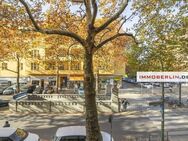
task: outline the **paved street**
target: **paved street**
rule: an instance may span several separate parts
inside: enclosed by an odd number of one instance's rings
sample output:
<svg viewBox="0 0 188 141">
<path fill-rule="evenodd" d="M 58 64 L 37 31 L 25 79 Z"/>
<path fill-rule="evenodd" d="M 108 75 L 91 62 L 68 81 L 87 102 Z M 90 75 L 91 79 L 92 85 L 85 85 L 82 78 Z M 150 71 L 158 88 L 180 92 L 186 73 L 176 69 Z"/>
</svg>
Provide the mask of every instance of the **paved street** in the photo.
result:
<svg viewBox="0 0 188 141">
<path fill-rule="evenodd" d="M 113 115 L 113 134 L 115 141 L 124 141 L 126 137 L 131 135 L 139 137 L 143 137 L 149 133 L 156 133 L 156 132 L 160 133 L 161 123 L 161 115 L 159 106 L 153 107 L 148 107 L 148 102 L 154 100 L 159 100 L 161 95 L 160 92 L 160 88 L 154 88 L 153 90 L 144 88 L 141 90 L 139 86 L 132 85 L 127 83 L 124 84 L 124 89 L 120 91 L 120 97 L 129 99 L 130 104 L 128 107 L 127 112 L 118 113 Z M 35 133 L 39 134 L 43 141 L 49 141 L 55 133 L 58 128 L 62 126 L 69 125 L 84 125 L 85 121 L 84 116 L 79 114 L 75 115 L 53 114 L 27 114 L 11 113 L 5 110 L 0 112 L 0 125 L 3 125 L 6 120 L 10 120 L 11 126 L 23 128 Z M 188 135 L 188 110 L 185 108 L 180 108 L 176 109 L 165 109 L 165 131 L 168 131 L 170 136 L 171 141 L 187 141 Z M 110 133 L 110 124 L 108 123 L 108 119 L 109 113 L 104 115 L 100 115 L 99 119 L 100 123 L 101 129 Z M 169 93 L 166 89 L 166 95 L 178 96 L 177 88 L 173 94 Z M 184 86 L 182 92 L 182 97 L 186 99 L 186 89 Z M 3 100 L 4 98 L 8 99 L 12 98 L 8 96 L 0 96 Z"/>
<path fill-rule="evenodd" d="M 39 134 L 42 139 L 45 140 L 49 140 L 55 133 L 58 128 L 59 127 L 67 125 L 84 125 L 85 120 L 83 116 L 81 115 L 76 115 L 46 114 L 18 114 L 3 112 L 0 117 L 0 125 L 3 125 L 5 121 L 6 120 L 10 121 L 12 127 L 18 127 L 26 129 L 29 131 Z M 147 117 L 143 116 L 138 112 L 129 112 L 127 113 L 115 114 L 113 120 L 113 135 L 115 140 L 118 141 L 124 141 L 125 137 L 130 134 L 134 134 L 136 133 L 140 135 L 146 132 L 154 132 L 158 129 L 153 126 L 153 125 L 151 121 L 149 121 Z M 110 125 L 108 122 L 108 115 L 100 115 L 100 123 L 101 129 L 105 131 L 110 132 Z"/>
<path fill-rule="evenodd" d="M 148 106 L 149 101 L 156 101 L 160 100 L 161 94 L 161 87 L 154 88 L 149 89 L 137 87 L 129 87 L 126 89 L 126 93 L 122 93 L 120 97 L 126 97 L 130 102 L 131 103 L 127 110 L 131 110 L 132 109 L 144 111 L 144 115 L 149 118 L 149 119 L 156 128 L 160 131 L 161 127 L 161 119 L 160 106 Z M 168 131 L 172 141 L 187 141 L 188 135 L 188 109 L 186 108 L 178 108 L 174 109 L 166 109 L 165 112 L 165 130 Z M 170 93 L 168 88 L 165 88 L 165 96 L 169 96 L 178 99 L 179 95 L 178 94 L 179 90 L 178 87 L 174 87 L 172 93 Z M 188 87 L 183 85 L 182 90 L 182 101 L 186 101 L 187 99 L 187 93 Z"/>
</svg>

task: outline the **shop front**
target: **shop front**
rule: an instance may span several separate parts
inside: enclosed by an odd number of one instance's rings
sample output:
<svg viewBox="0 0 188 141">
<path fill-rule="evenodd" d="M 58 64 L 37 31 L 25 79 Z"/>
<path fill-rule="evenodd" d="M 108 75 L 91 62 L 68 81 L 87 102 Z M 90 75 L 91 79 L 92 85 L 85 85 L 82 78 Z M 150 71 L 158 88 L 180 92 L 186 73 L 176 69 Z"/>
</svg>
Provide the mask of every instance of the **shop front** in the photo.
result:
<svg viewBox="0 0 188 141">
<path fill-rule="evenodd" d="M 78 86 L 78 88 L 83 87 L 83 83 L 84 79 L 83 75 L 70 75 L 69 78 L 69 83 L 68 88 L 70 88 L 70 89 L 75 87 L 76 84 Z"/>
</svg>

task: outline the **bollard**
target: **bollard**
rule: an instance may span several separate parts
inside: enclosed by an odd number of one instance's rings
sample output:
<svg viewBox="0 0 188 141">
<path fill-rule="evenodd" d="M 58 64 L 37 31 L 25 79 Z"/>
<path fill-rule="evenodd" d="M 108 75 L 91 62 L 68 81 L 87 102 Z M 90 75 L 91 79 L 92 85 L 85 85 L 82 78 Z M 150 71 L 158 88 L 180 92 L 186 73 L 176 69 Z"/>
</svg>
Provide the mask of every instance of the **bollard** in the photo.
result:
<svg viewBox="0 0 188 141">
<path fill-rule="evenodd" d="M 167 141 L 169 141 L 168 134 L 168 130 L 167 133 Z"/>
<path fill-rule="evenodd" d="M 17 111 L 17 100 L 16 102 L 16 113 Z"/>
<path fill-rule="evenodd" d="M 51 114 L 51 101 L 49 101 L 49 111 Z"/>
<path fill-rule="evenodd" d="M 151 141 L 151 137 L 149 132 L 149 140 L 147 141 Z"/>
</svg>

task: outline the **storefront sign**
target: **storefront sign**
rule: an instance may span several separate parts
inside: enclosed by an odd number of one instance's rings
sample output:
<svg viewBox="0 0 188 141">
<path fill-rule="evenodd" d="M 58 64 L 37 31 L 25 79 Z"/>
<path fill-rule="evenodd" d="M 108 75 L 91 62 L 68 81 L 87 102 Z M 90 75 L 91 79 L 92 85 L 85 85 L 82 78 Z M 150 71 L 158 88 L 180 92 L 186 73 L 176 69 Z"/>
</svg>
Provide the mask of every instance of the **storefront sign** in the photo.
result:
<svg viewBox="0 0 188 141">
<path fill-rule="evenodd" d="M 137 72 L 137 82 L 188 82 L 188 72 Z"/>
</svg>

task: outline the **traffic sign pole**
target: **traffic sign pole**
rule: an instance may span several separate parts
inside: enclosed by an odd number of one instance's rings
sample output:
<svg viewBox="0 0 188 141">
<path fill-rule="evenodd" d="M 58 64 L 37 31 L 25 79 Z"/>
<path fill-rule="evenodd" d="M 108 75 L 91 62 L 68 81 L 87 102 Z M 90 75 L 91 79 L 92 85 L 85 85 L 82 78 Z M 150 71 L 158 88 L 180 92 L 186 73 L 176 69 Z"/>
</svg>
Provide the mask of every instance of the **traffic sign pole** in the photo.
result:
<svg viewBox="0 0 188 141">
<path fill-rule="evenodd" d="M 161 104 L 161 141 L 164 141 L 164 120 L 165 122 L 164 113 L 164 82 L 162 82 L 162 91 Z"/>
<path fill-rule="evenodd" d="M 179 105 L 180 107 L 182 102 L 181 101 L 181 83 L 179 83 Z"/>
</svg>

